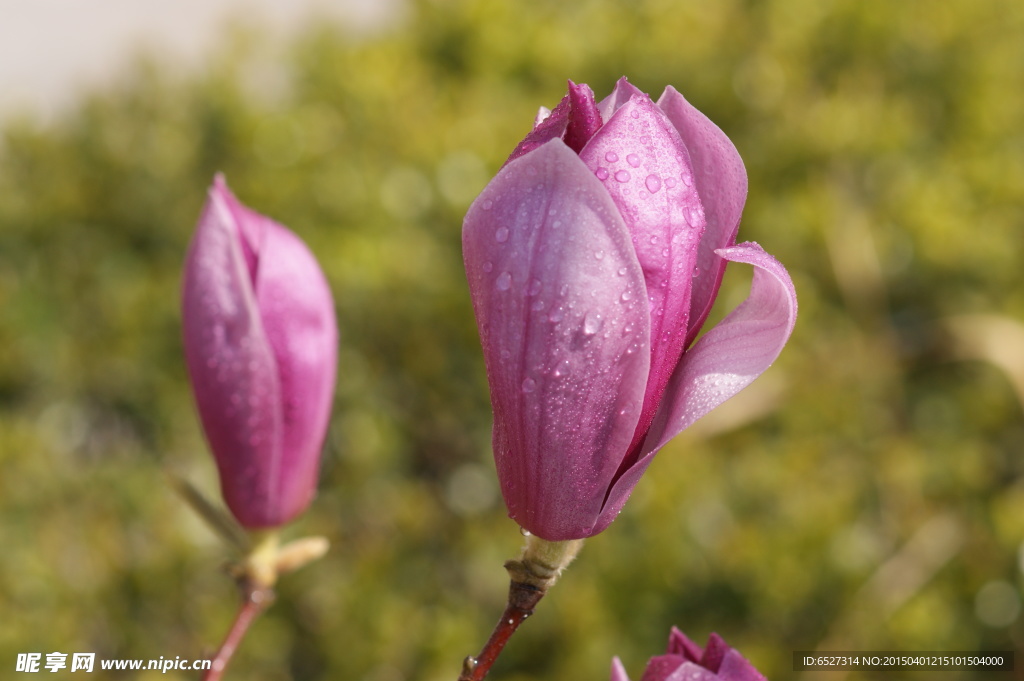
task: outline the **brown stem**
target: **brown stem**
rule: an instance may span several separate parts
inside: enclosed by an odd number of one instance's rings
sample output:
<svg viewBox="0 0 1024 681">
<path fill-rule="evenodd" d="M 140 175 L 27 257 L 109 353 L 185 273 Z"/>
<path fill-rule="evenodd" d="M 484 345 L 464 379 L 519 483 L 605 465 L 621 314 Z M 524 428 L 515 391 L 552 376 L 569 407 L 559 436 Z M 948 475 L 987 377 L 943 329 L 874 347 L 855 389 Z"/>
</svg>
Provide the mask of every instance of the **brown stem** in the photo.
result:
<svg viewBox="0 0 1024 681">
<path fill-rule="evenodd" d="M 510 585 L 508 603 L 492 634 L 478 656 L 465 658 L 459 681 L 482 681 L 486 676 L 508 641 L 522 622 L 532 614 L 535 607 L 546 592 L 533 585 L 513 580 Z"/>
<path fill-rule="evenodd" d="M 220 681 L 234 653 L 240 644 L 254 620 L 266 609 L 272 604 L 275 594 L 272 588 L 255 585 L 251 580 L 241 580 L 240 585 L 242 596 L 242 601 L 227 635 L 216 655 L 212 660 L 211 669 L 204 674 L 201 681 Z"/>
</svg>

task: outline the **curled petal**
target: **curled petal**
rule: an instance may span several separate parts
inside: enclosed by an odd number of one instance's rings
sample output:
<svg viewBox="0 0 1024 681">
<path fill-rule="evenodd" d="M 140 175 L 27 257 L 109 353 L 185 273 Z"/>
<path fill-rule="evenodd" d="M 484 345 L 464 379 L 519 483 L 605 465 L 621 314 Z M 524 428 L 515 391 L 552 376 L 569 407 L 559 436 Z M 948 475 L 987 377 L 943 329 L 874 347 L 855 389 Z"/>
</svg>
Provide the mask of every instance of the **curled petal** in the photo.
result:
<svg viewBox="0 0 1024 681">
<path fill-rule="evenodd" d="M 750 263 L 755 269 L 749 297 L 686 352 L 668 385 L 643 447 L 643 456 L 617 480 L 612 488 L 598 523 L 602 529 L 612 522 L 624 504 L 658 449 L 701 417 L 746 387 L 775 360 L 790 335 L 795 322 L 797 307 L 795 291 L 790 277 L 782 265 L 753 242 L 717 251 L 726 261 Z"/>
<path fill-rule="evenodd" d="M 698 334 L 715 300 L 725 270 L 725 261 L 715 255 L 717 249 L 734 245 L 747 192 L 747 177 L 741 157 L 733 144 L 717 125 L 690 104 L 670 85 L 665 90 L 658 103 L 679 133 L 690 155 L 697 190 L 704 208 L 706 225 L 697 258 L 698 276 L 694 281 L 689 318 L 689 330 L 685 344 L 689 345 Z"/>
<path fill-rule="evenodd" d="M 746 387 L 773 363 L 791 334 L 797 314 L 797 300 L 792 280 L 782 265 L 755 243 L 749 242 L 716 251 L 724 260 L 749 264 L 755 268 L 749 297 L 687 351 L 665 394 L 663 402 L 645 443 L 644 451 L 650 455 L 701 417 Z"/>
<path fill-rule="evenodd" d="M 486 363 L 495 420 L 493 442 L 498 474 L 511 518 L 542 539 L 558 540 L 591 536 L 605 496 L 638 422 L 649 365 L 649 326 L 643 276 L 625 225 L 599 181 L 561 140 L 552 140 L 505 166 L 471 206 L 463 227 L 464 259 Z"/>
</svg>

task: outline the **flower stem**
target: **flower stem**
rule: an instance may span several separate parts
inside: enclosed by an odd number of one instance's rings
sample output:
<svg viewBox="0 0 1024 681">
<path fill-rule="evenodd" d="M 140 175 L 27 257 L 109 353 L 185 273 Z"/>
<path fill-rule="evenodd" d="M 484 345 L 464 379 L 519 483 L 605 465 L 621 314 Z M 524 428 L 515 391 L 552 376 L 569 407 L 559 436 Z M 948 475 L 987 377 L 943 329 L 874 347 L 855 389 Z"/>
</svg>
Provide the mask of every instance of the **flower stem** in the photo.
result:
<svg viewBox="0 0 1024 681">
<path fill-rule="evenodd" d="M 535 606 L 546 593 L 531 585 L 520 582 L 512 581 L 510 585 L 508 603 L 493 632 L 479 655 L 475 657 L 470 656 L 464 659 L 462 673 L 457 681 L 482 681 L 486 676 L 508 641 L 522 622 L 532 614 Z"/>
<path fill-rule="evenodd" d="M 508 641 L 522 623 L 532 614 L 537 604 L 559 577 L 562 571 L 574 559 L 582 544 L 582 540 L 552 542 L 529 535 L 521 559 L 506 562 L 505 567 L 511 577 L 508 600 L 505 610 L 479 655 L 465 658 L 458 681 L 483 681 Z"/>
<path fill-rule="evenodd" d="M 240 584 L 242 595 L 242 601 L 229 631 L 216 655 L 212 660 L 211 669 L 202 677 L 202 681 L 220 681 L 233 655 L 256 617 L 271 605 L 275 597 L 274 590 L 270 587 L 258 585 L 251 581 L 246 580 Z"/>
</svg>

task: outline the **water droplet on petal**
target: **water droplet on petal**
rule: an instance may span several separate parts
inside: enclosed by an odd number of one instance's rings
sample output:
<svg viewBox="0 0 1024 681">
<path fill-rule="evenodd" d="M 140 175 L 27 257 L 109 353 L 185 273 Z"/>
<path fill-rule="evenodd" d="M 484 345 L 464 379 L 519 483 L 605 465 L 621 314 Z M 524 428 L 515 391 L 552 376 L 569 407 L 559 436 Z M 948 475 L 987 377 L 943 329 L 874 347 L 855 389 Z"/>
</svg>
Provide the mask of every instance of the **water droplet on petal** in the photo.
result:
<svg viewBox="0 0 1024 681">
<path fill-rule="evenodd" d="M 688 224 L 693 228 L 699 227 L 702 221 L 702 215 L 699 209 L 695 207 L 691 207 L 687 213 L 686 219 Z"/>
<path fill-rule="evenodd" d="M 651 174 L 646 178 L 645 183 L 646 187 L 652 194 L 658 192 L 662 185 L 660 178 L 656 174 Z"/>
<path fill-rule="evenodd" d="M 504 243 L 508 240 L 509 236 L 509 232 L 508 228 L 504 227 L 499 227 L 495 233 L 495 240 L 499 243 Z"/>
<path fill-rule="evenodd" d="M 530 284 L 527 294 L 530 296 L 533 296 L 537 294 L 541 291 L 542 285 L 541 281 L 538 279 L 533 279 Z"/>
<path fill-rule="evenodd" d="M 638 109 L 634 108 L 631 112 L 631 114 L 632 118 L 637 119 L 640 117 L 640 113 Z"/>
<path fill-rule="evenodd" d="M 630 180 L 631 176 L 629 172 L 624 170 L 620 170 L 615 173 L 614 177 L 617 181 L 622 183 L 626 182 Z"/>
<path fill-rule="evenodd" d="M 634 153 L 630 153 L 632 154 L 627 155 L 626 159 L 628 164 L 634 168 L 639 167 L 641 161 L 639 156 Z"/>
<path fill-rule="evenodd" d="M 583 334 L 592 336 L 597 333 L 601 327 L 601 315 L 590 311 L 585 314 L 583 326 Z"/>
<path fill-rule="evenodd" d="M 669 177 L 665 179 L 665 186 L 670 189 L 675 187 L 677 183 L 676 179 L 671 177 Z"/>
<path fill-rule="evenodd" d="M 624 303 L 625 302 L 629 301 L 632 297 L 632 292 L 627 289 L 621 294 L 621 299 Z"/>
<path fill-rule="evenodd" d="M 511 285 L 512 278 L 510 273 L 506 271 L 501 273 L 496 280 L 496 286 L 498 290 L 505 291 L 509 289 Z"/>
<path fill-rule="evenodd" d="M 535 390 L 536 386 L 536 381 L 530 378 L 526 378 L 522 383 L 522 392 L 527 393 L 531 393 Z"/>
<path fill-rule="evenodd" d="M 618 155 L 614 151 L 610 151 L 605 154 L 605 160 L 610 163 L 616 163 L 619 159 Z"/>
<path fill-rule="evenodd" d="M 493 206 L 493 201 L 489 199 L 487 199 L 482 203 L 482 208 L 485 210 L 490 210 Z"/>
<path fill-rule="evenodd" d="M 553 377 L 558 378 L 568 374 L 570 367 L 570 363 L 568 359 L 563 359 L 558 365 L 552 373 Z"/>
<path fill-rule="evenodd" d="M 550 322 L 556 323 L 562 320 L 564 316 L 564 308 L 560 306 L 552 310 L 549 314 L 548 318 Z"/>
<path fill-rule="evenodd" d="M 604 258 L 605 254 L 603 250 L 597 250 L 594 255 L 596 260 L 601 260 Z"/>
<path fill-rule="evenodd" d="M 609 170 L 603 167 L 599 167 L 595 172 L 595 176 L 600 180 L 606 180 L 609 176 Z"/>
<path fill-rule="evenodd" d="M 482 267 L 485 273 L 490 273 L 493 269 L 493 263 L 490 261 L 485 261 Z"/>
<path fill-rule="evenodd" d="M 617 274 L 620 276 L 624 276 L 627 272 L 627 268 L 623 267 L 618 270 Z"/>
</svg>

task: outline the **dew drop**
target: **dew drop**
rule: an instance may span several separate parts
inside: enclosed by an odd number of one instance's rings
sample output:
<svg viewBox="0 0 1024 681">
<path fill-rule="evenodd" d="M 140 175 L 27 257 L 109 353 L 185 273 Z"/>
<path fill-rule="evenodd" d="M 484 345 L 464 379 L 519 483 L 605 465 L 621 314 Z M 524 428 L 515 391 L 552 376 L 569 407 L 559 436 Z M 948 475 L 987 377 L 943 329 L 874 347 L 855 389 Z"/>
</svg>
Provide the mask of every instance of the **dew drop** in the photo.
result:
<svg viewBox="0 0 1024 681">
<path fill-rule="evenodd" d="M 645 183 L 646 187 L 652 194 L 657 192 L 661 189 L 662 183 L 660 178 L 656 174 L 651 174 L 646 178 Z"/>
<path fill-rule="evenodd" d="M 638 109 L 634 108 L 631 112 L 631 114 L 632 118 L 637 119 L 640 117 L 640 113 Z"/>
<path fill-rule="evenodd" d="M 618 276 L 624 276 L 627 272 L 627 268 L 623 267 L 617 271 Z"/>
<path fill-rule="evenodd" d="M 672 177 L 669 177 L 665 179 L 665 186 L 670 189 L 675 187 L 677 183 L 676 179 Z"/>
<path fill-rule="evenodd" d="M 533 279 L 530 284 L 527 293 L 530 297 L 536 295 L 541 291 L 542 285 L 541 281 L 538 279 Z"/>
<path fill-rule="evenodd" d="M 621 294 L 621 300 L 624 302 L 628 302 L 633 296 L 632 292 L 627 289 Z"/>
<path fill-rule="evenodd" d="M 530 378 L 526 378 L 522 383 L 522 392 L 527 393 L 531 393 L 535 391 L 536 385 L 536 381 Z"/>
<path fill-rule="evenodd" d="M 699 266 L 695 266 L 692 273 L 692 277 L 695 278 L 699 276 L 700 276 L 701 270 Z"/>
<path fill-rule="evenodd" d="M 700 210 L 695 207 L 691 207 L 687 213 L 686 220 L 689 225 L 694 228 L 699 227 L 702 221 L 702 217 Z"/>
<path fill-rule="evenodd" d="M 559 296 L 565 297 L 569 290 L 569 286 L 566 282 L 561 288 L 559 292 Z"/>
<path fill-rule="evenodd" d="M 651 244 L 653 244 L 657 243 L 658 239 L 658 235 L 651 235 L 650 239 L 649 240 Z"/>
<path fill-rule="evenodd" d="M 601 315 L 590 311 L 585 314 L 583 326 L 583 333 L 586 335 L 591 336 L 597 333 L 601 327 Z"/>
<path fill-rule="evenodd" d="M 550 322 L 556 323 L 562 320 L 564 316 L 564 308 L 560 306 L 550 311 L 548 318 Z"/>
<path fill-rule="evenodd" d="M 508 228 L 504 227 L 499 227 L 495 233 L 495 240 L 499 243 L 504 243 L 508 240 L 509 236 L 509 232 Z"/>
<path fill-rule="evenodd" d="M 606 180 L 609 176 L 609 170 L 603 167 L 599 167 L 595 172 L 595 176 L 600 180 Z"/>
<path fill-rule="evenodd" d="M 482 267 L 485 273 L 490 273 L 493 269 L 493 263 L 490 261 L 485 261 Z"/>
<path fill-rule="evenodd" d="M 629 172 L 624 170 L 620 170 L 615 173 L 614 177 L 617 181 L 622 183 L 626 182 L 630 180 L 631 176 Z"/>
<path fill-rule="evenodd" d="M 692 186 L 693 181 L 691 176 L 687 173 L 682 173 L 681 178 L 685 186 L 689 187 Z"/>
<path fill-rule="evenodd" d="M 483 202 L 482 207 L 485 210 L 491 210 L 493 206 L 493 201 L 489 199 L 488 199 Z"/>
<path fill-rule="evenodd" d="M 639 156 L 634 153 L 630 153 L 632 154 L 627 155 L 626 159 L 628 164 L 634 168 L 639 167 L 641 161 Z"/>
<path fill-rule="evenodd" d="M 554 370 L 552 374 L 554 378 L 559 378 L 568 374 L 570 367 L 570 363 L 568 359 L 563 359 L 557 366 Z"/>
<path fill-rule="evenodd" d="M 498 290 L 505 291 L 511 287 L 511 283 L 512 279 L 510 273 L 506 271 L 501 273 L 497 278 L 496 282 L 496 286 Z"/>
<path fill-rule="evenodd" d="M 614 151 L 610 151 L 605 154 L 605 160 L 610 163 L 616 163 L 619 159 L 618 155 Z"/>
<path fill-rule="evenodd" d="M 594 255 L 595 259 L 600 260 L 604 258 L 605 254 L 603 250 L 597 250 Z"/>
</svg>

